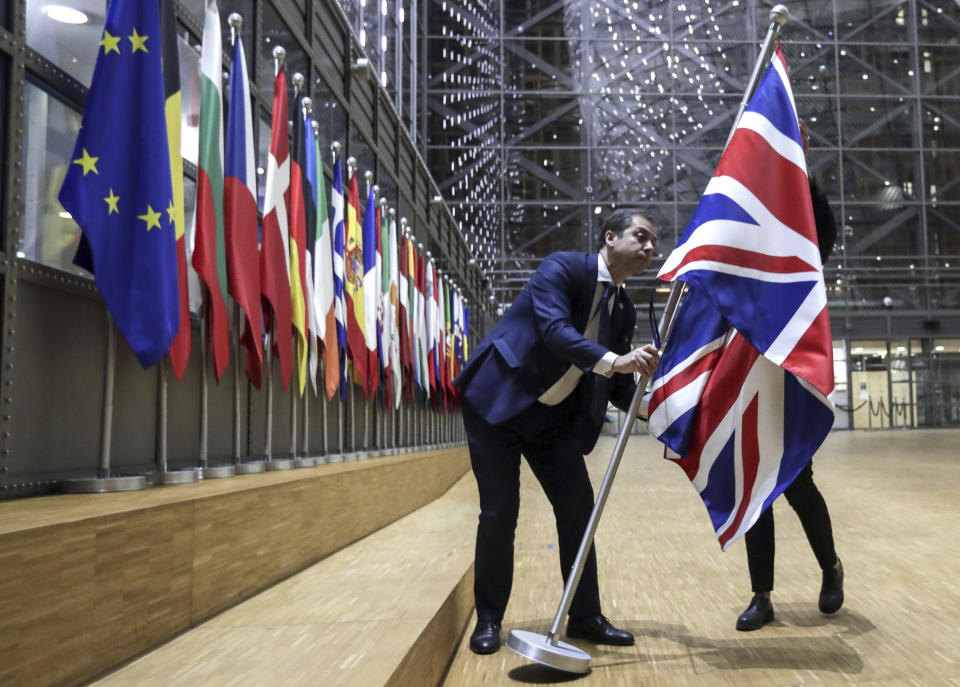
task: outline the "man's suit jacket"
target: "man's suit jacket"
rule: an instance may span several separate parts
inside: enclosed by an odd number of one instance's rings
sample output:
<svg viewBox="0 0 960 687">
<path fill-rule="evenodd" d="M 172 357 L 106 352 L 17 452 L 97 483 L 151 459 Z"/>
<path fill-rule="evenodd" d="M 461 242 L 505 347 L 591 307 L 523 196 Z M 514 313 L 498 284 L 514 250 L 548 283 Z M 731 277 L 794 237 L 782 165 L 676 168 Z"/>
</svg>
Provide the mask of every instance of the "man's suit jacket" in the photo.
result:
<svg viewBox="0 0 960 687">
<path fill-rule="evenodd" d="M 501 424 L 526 410 L 574 364 L 585 372 L 577 387 L 577 421 L 583 452 L 589 452 L 595 443 L 601 427 L 608 400 L 624 410 L 628 407 L 635 387 L 632 375 L 614 374 L 610 379 L 591 371 L 608 350 L 604 345 L 583 337 L 597 286 L 598 256 L 561 251 L 546 258 L 497 325 L 475 350 L 468 363 L 454 381 L 468 404 L 490 424 Z M 634 306 L 623 289 L 618 289 L 610 319 L 609 349 L 620 355 L 629 352 L 636 318 Z"/>
</svg>

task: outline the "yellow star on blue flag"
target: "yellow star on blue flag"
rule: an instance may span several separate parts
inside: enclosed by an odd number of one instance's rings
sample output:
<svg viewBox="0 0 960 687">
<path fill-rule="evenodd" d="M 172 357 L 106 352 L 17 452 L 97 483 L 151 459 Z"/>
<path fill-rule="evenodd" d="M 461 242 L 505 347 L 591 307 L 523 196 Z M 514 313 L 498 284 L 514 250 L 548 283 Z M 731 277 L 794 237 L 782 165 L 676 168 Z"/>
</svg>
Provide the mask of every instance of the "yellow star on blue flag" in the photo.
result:
<svg viewBox="0 0 960 687">
<path fill-rule="evenodd" d="M 82 124 L 58 198 L 83 231 L 83 254 L 91 260 L 99 290 L 118 327 L 145 368 L 155 363 L 168 351 L 179 326 L 179 296 L 175 234 L 161 223 L 162 211 L 154 210 L 170 207 L 173 201 L 167 138 L 161 50 L 149 50 L 148 37 L 160 35 L 159 2 L 138 0 L 110 0 L 107 15 Z M 130 52 L 117 48 L 121 36 L 129 37 Z"/>
</svg>

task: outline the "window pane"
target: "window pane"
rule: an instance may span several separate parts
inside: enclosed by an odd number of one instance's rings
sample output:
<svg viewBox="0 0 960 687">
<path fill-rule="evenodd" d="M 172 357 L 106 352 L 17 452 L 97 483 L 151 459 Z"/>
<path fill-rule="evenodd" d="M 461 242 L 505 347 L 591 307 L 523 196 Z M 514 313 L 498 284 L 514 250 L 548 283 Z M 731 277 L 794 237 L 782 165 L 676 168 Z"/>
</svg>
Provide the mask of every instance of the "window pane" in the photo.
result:
<svg viewBox="0 0 960 687">
<path fill-rule="evenodd" d="M 50 96 L 31 82 L 24 84 L 26 125 L 24 136 L 25 176 L 24 181 L 24 227 L 19 240 L 16 256 L 81 275 L 90 276 L 88 272 L 72 264 L 79 239 L 80 229 L 58 201 L 57 196 L 68 167 L 81 121 L 81 115 Z"/>
<path fill-rule="evenodd" d="M 181 93 L 181 156 L 195 165 L 198 161 L 200 105 L 201 101 L 200 74 L 200 53 L 198 48 L 193 47 L 180 35 L 178 41 Z"/>
<path fill-rule="evenodd" d="M 299 72 L 307 76 L 308 63 L 305 55 L 298 42 L 294 39 L 285 23 L 271 6 L 264 6 L 263 37 L 264 43 L 261 47 L 261 61 L 258 66 L 260 90 L 269 107 L 272 107 L 272 99 L 274 94 L 275 64 L 273 53 L 275 47 L 280 46 L 287 50 L 284 61 L 288 88 L 288 99 L 293 97 L 293 74 Z M 253 51 L 245 44 L 249 59 Z"/>
<path fill-rule="evenodd" d="M 91 80 L 105 21 L 106 3 L 102 0 L 78 0 L 58 6 L 54 5 L 47 0 L 26 0 L 26 41 L 28 45 L 83 84 L 89 85 Z"/>
</svg>

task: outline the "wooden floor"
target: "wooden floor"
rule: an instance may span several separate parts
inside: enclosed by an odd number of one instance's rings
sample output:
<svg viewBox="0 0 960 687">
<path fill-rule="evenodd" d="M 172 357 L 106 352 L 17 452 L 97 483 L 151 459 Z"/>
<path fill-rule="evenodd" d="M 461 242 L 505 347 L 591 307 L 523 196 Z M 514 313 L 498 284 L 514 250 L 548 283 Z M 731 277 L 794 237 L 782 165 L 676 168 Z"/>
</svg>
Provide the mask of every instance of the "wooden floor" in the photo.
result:
<svg viewBox="0 0 960 687">
<path fill-rule="evenodd" d="M 597 536 L 604 614 L 637 635 L 636 647 L 601 647 L 574 641 L 593 655 L 592 673 L 574 677 L 533 664 L 505 649 L 491 656 L 475 656 L 466 647 L 472 616 L 443 683 L 448 687 L 574 683 L 605 686 L 878 685 L 960 685 L 960 431 L 885 431 L 832 433 L 814 461 L 814 476 L 827 501 L 846 574 L 846 605 L 833 617 L 821 616 L 816 606 L 821 575 L 796 517 L 782 499 L 775 504 L 778 549 L 774 601 L 777 620 L 758 632 L 738 633 L 733 624 L 751 596 L 742 541 L 721 553 L 701 502 L 679 468 L 663 460 L 660 445 L 645 436 L 632 437 Z M 424 622 L 420 588 L 443 573 L 446 595 L 470 562 L 476 518 L 476 488 L 469 473 L 442 498 L 102 679 L 102 685 L 344 685 L 360 687 L 393 684 L 426 687 L 415 678 L 391 681 L 393 629 Z M 514 592 L 503 627 L 547 632 L 561 594 L 552 512 L 529 470 L 524 467 Z M 596 485 L 608 461 L 614 440 L 604 437 L 588 461 Z M 404 583 L 378 583 L 399 572 Z"/>
<path fill-rule="evenodd" d="M 776 501 L 777 545 L 774 623 L 756 632 L 737 632 L 733 624 L 751 598 L 743 542 L 721 553 L 700 500 L 679 468 L 659 458 L 662 449 L 649 437 L 632 438 L 597 533 L 601 591 L 605 615 L 637 636 L 636 647 L 604 647 L 573 641 L 593 655 L 591 674 L 573 677 L 530 663 L 505 648 L 491 656 L 476 656 L 468 650 L 465 636 L 444 683 L 446 687 L 561 683 L 613 686 L 838 685 L 960 685 L 960 431 L 833 432 L 814 460 L 814 475 L 831 512 L 838 554 L 844 565 L 846 604 L 833 618 L 821 615 L 816 607 L 821 575 L 798 520 L 783 498 Z M 561 594 L 551 511 L 529 470 L 524 473 L 514 590 L 504 623 L 505 632 L 516 627 L 547 634 Z M 605 440 L 588 459 L 594 484 L 598 486 L 612 449 L 612 440 Z"/>
</svg>

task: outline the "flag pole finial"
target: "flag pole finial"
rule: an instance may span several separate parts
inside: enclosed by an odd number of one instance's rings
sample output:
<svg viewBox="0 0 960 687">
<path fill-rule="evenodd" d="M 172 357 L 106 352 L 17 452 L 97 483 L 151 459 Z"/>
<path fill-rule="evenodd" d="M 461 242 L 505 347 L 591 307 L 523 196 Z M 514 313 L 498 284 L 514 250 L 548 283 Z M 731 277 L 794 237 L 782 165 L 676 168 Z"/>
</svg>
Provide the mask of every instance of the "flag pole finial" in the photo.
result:
<svg viewBox="0 0 960 687">
<path fill-rule="evenodd" d="M 275 62 L 275 75 L 279 72 L 283 65 L 284 60 L 286 55 L 286 50 L 281 46 L 276 46 L 272 52 Z"/>
<path fill-rule="evenodd" d="M 769 15 L 769 19 L 771 22 L 779 24 L 781 26 L 785 25 L 789 18 L 789 12 L 787 7 L 781 3 L 772 8 Z"/>
<path fill-rule="evenodd" d="M 306 113 L 308 115 L 312 114 L 313 105 L 312 104 L 312 99 L 308 97 L 303 97 L 301 102 L 303 109 Z"/>
<path fill-rule="evenodd" d="M 352 156 L 347 159 L 348 172 L 348 176 L 354 174 L 356 167 L 357 163 L 355 157 Z"/>
<path fill-rule="evenodd" d="M 311 123 L 314 133 L 315 136 L 318 136 L 319 130 L 319 122 L 315 121 L 311 121 Z M 311 105 L 312 107 L 312 102 Z"/>
<path fill-rule="evenodd" d="M 240 34 L 243 22 L 243 17 L 238 13 L 234 12 L 229 15 L 228 22 L 231 27 L 231 44 L 234 44 Z"/>
<path fill-rule="evenodd" d="M 331 150 L 333 158 L 333 162 L 337 162 L 336 161 L 339 155 L 341 149 L 341 145 L 339 141 L 333 141 L 330 145 Z"/>
<path fill-rule="evenodd" d="M 396 215 L 396 209 L 394 208 L 390 208 L 389 211 L 389 215 L 391 219 L 395 219 Z"/>
<path fill-rule="evenodd" d="M 303 74 L 299 72 L 295 72 L 292 76 L 292 80 L 295 87 L 298 92 L 302 92 L 304 84 L 305 79 Z"/>
</svg>

